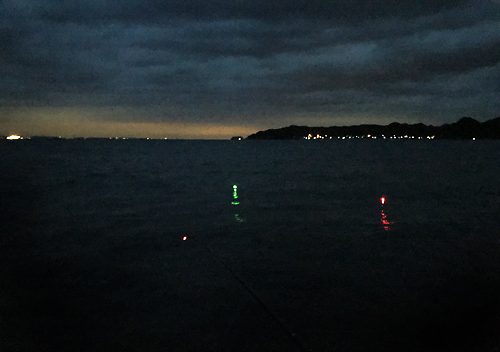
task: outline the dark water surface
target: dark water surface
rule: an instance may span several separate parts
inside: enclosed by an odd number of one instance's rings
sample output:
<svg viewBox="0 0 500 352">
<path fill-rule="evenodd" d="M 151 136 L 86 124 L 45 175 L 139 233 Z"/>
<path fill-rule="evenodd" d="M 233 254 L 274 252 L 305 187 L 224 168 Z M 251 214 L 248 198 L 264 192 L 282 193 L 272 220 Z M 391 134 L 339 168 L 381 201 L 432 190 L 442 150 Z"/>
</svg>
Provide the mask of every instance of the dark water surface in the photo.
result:
<svg viewBox="0 0 500 352">
<path fill-rule="evenodd" d="M 0 261 L 0 351 L 302 351 L 497 351 L 500 347 L 500 141 L 257 141 L 24 140 L 0 142 Z"/>
</svg>

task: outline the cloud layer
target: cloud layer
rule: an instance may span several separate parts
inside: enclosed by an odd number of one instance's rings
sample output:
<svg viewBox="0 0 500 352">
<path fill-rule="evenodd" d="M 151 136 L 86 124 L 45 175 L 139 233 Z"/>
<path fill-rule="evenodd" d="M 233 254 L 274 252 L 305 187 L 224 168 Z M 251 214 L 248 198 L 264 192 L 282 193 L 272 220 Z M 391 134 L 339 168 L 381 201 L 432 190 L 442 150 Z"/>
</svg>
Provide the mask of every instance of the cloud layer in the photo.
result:
<svg viewBox="0 0 500 352">
<path fill-rule="evenodd" d="M 102 120 L 108 122 L 205 124 L 277 127 L 294 123 L 323 125 L 417 121 L 436 124 L 453 121 L 466 114 L 483 121 L 500 115 L 500 4 L 493 1 L 414 1 L 300 0 L 248 1 L 220 0 L 122 1 L 75 1 L 67 2 L 6 0 L 0 6 L 0 118 L 13 124 L 23 111 L 35 116 L 37 110 L 48 108 L 107 112 L 88 116 L 88 120 Z"/>
</svg>

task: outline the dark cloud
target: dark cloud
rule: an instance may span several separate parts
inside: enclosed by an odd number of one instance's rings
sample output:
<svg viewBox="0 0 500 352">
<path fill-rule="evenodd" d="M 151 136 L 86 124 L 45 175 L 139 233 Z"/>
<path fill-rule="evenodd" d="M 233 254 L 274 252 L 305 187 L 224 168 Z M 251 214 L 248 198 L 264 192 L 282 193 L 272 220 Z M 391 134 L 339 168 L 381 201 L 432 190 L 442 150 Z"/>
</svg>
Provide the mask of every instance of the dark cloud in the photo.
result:
<svg viewBox="0 0 500 352">
<path fill-rule="evenodd" d="M 407 2 L 396 0 L 372 0 L 368 1 L 352 0 L 258 0 L 251 1 L 213 0 L 202 1 L 198 0 L 151 0 L 146 3 L 139 0 L 132 0 L 120 2 L 104 1 L 97 2 L 85 0 L 62 2 L 42 1 L 37 7 L 37 11 L 42 19 L 58 22 L 97 23 L 113 21 L 119 21 L 129 23 L 144 23 L 159 22 L 171 19 L 195 19 L 208 21 L 230 19 L 254 19 L 266 21 L 274 21 L 293 20 L 300 18 L 331 20 L 346 22 L 384 17 L 396 17 L 409 18 L 426 15 L 461 6 L 467 2 L 463 0 L 444 0 L 428 1 L 422 0 Z"/>
<path fill-rule="evenodd" d="M 407 2 L 391 0 L 351 1 L 308 0 L 206 1 L 76 1 L 67 2 L 6 0 L 0 3 L 0 107 L 47 106 L 144 108 L 148 113 L 135 112 L 133 119 L 167 121 L 178 119 L 200 121 L 208 117 L 234 123 L 257 121 L 275 126 L 289 124 L 289 116 L 302 116 L 305 124 L 319 114 L 325 119 L 340 114 L 346 119 L 373 112 L 375 119 L 384 116 L 418 119 L 422 117 L 452 121 L 464 114 L 486 119 L 500 115 L 499 87 L 500 75 L 500 4 L 490 1 L 419 1 Z M 106 115 L 106 119 L 120 120 L 120 116 Z"/>
</svg>

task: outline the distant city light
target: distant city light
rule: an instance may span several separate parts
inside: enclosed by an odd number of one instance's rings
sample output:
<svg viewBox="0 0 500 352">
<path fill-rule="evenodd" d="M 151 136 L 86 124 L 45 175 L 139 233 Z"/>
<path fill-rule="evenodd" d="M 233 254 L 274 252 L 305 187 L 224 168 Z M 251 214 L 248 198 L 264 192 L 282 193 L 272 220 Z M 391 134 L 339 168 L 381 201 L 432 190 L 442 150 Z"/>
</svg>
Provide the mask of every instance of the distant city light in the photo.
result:
<svg viewBox="0 0 500 352">
<path fill-rule="evenodd" d="M 398 136 L 394 135 L 390 136 L 387 136 L 383 134 L 379 135 L 367 134 L 365 135 L 348 135 L 340 136 L 342 135 L 335 136 L 339 139 L 345 140 L 348 139 L 365 139 L 363 138 L 376 139 L 419 139 L 417 140 L 427 139 L 431 140 L 437 138 L 434 136 L 426 136 L 404 135 Z M 319 134 L 313 135 L 309 133 L 307 136 L 301 137 L 306 140 L 311 140 L 311 139 L 315 140 L 320 139 L 331 139 L 335 138 L 326 134 L 323 136 Z M 476 138 L 471 139 L 476 141 Z"/>
<path fill-rule="evenodd" d="M 11 135 L 9 136 L 5 139 L 11 140 L 15 140 L 22 139 L 22 137 L 18 135 Z"/>
<path fill-rule="evenodd" d="M 381 197 L 380 200 L 382 205 L 386 204 L 385 203 L 385 197 Z"/>
<path fill-rule="evenodd" d="M 186 241 L 187 240 L 187 236 L 184 236 L 183 239 L 183 241 Z"/>
</svg>

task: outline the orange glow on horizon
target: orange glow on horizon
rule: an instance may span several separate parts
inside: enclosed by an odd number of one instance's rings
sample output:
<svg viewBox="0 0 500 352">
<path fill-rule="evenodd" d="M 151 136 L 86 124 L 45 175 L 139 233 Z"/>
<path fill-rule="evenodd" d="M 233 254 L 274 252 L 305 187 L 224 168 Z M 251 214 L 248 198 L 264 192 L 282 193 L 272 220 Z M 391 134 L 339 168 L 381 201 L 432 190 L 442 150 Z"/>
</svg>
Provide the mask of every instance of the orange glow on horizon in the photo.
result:
<svg viewBox="0 0 500 352">
<path fill-rule="evenodd" d="M 4 111 L 0 107 L 0 114 L 4 113 L 7 117 L 5 123 L 0 128 L 0 134 L 11 135 L 15 130 L 19 135 L 32 136 L 61 136 L 65 138 L 83 137 L 124 138 L 179 139 L 229 139 L 235 136 L 247 136 L 261 130 L 262 126 L 246 124 L 239 125 L 230 121 L 207 122 L 206 120 L 194 121 L 163 121 L 152 122 L 148 121 L 140 122 L 148 117 L 148 112 L 123 109 L 101 108 L 84 109 L 70 108 L 40 108 Z M 169 119 L 167 114 L 164 119 Z"/>
</svg>

